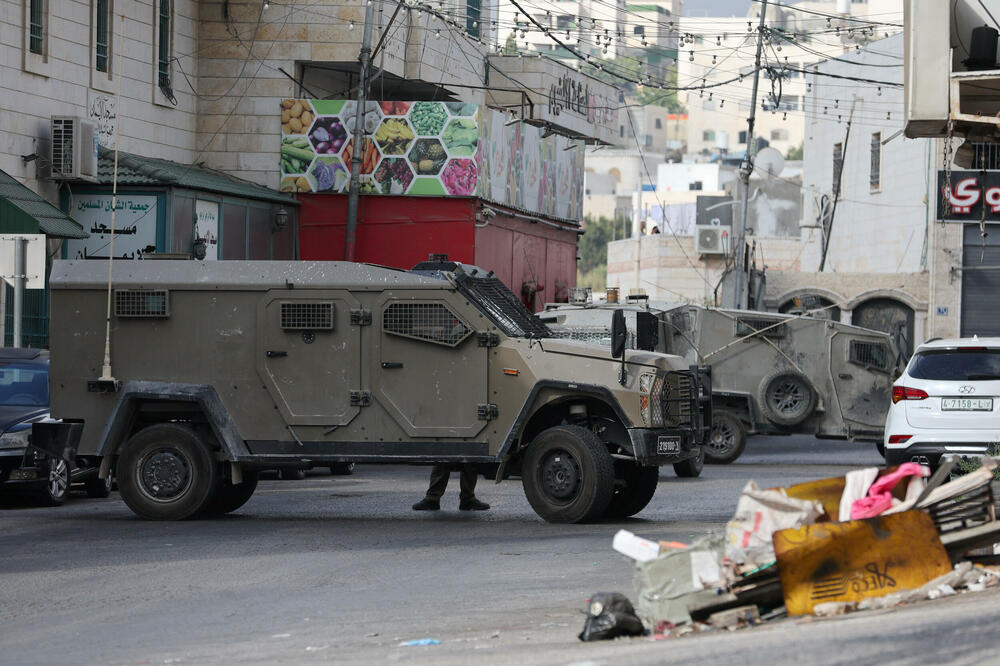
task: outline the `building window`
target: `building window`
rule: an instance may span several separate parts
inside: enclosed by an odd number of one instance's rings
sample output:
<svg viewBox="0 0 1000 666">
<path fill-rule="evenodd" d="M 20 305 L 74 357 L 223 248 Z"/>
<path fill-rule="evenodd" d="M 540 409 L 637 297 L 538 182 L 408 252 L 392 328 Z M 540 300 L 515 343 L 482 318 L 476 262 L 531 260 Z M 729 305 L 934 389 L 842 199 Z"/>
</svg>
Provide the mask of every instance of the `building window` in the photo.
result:
<svg viewBox="0 0 1000 666">
<path fill-rule="evenodd" d="M 662 129 L 662 122 L 660 118 L 656 118 L 655 121 L 655 128 L 658 129 Z"/>
<path fill-rule="evenodd" d="M 29 51 L 34 54 L 43 55 L 45 51 L 44 47 L 45 43 L 45 6 L 44 8 L 45 0 L 29 0 Z"/>
<path fill-rule="evenodd" d="M 870 173 L 870 192 L 878 192 L 881 188 L 881 131 L 872 133 L 871 140 Z"/>
<path fill-rule="evenodd" d="M 95 35 L 95 67 L 98 71 L 106 73 L 110 71 L 111 0 L 96 0 Z"/>
<path fill-rule="evenodd" d="M 556 16 L 556 25 L 559 30 L 565 30 L 570 29 L 573 21 L 573 15 L 565 14 Z"/>
<path fill-rule="evenodd" d="M 620 138 L 623 138 L 624 136 L 624 126 L 622 125 L 620 125 Z"/>
<path fill-rule="evenodd" d="M 744 130 L 739 132 L 738 137 L 738 143 L 741 144 L 746 144 L 747 142 L 747 132 Z"/>
<path fill-rule="evenodd" d="M 634 35 L 639 36 L 644 36 L 645 34 L 644 30 L 644 26 L 639 25 L 634 27 L 633 31 Z"/>
<path fill-rule="evenodd" d="M 788 131 L 784 129 L 775 129 L 770 132 L 770 141 L 783 141 L 788 139 Z"/>
<path fill-rule="evenodd" d="M 699 191 L 703 190 L 703 181 L 695 181 L 690 183 L 689 184 L 689 191 Z"/>
<path fill-rule="evenodd" d="M 481 0 L 466 0 L 466 33 L 473 37 L 479 38 L 481 34 L 480 26 L 481 8 Z"/>
<path fill-rule="evenodd" d="M 839 198 L 841 181 L 840 183 L 843 161 L 843 144 L 838 142 L 834 144 L 833 149 L 832 191 L 835 198 Z"/>
<path fill-rule="evenodd" d="M 711 130 L 704 130 L 703 133 L 703 141 L 715 141 L 715 131 Z"/>
<path fill-rule="evenodd" d="M 171 86 L 170 70 L 171 32 L 171 11 L 170 0 L 159 0 L 158 24 L 158 54 L 157 63 L 158 85 L 162 88 Z"/>
</svg>

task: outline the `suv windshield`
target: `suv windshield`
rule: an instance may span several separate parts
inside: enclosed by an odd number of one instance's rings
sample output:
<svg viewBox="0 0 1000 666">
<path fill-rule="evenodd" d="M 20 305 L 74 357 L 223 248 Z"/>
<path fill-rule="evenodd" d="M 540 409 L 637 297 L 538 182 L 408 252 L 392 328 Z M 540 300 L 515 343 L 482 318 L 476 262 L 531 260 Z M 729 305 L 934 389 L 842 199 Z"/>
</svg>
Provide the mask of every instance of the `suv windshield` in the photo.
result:
<svg viewBox="0 0 1000 666">
<path fill-rule="evenodd" d="M 918 379 L 955 381 L 1000 379 L 1000 350 L 988 349 L 972 349 L 966 350 L 942 349 L 921 351 L 914 356 L 908 370 L 910 376 Z"/>
<path fill-rule="evenodd" d="M 48 376 L 47 368 L 43 365 L 22 363 L 5 363 L 0 365 L 0 406 L 20 406 L 43 407 L 49 405 Z"/>
<path fill-rule="evenodd" d="M 540 321 L 538 317 L 530 313 L 511 291 L 496 277 L 476 278 L 460 273 L 455 281 L 461 293 L 472 302 L 485 314 L 507 335 L 513 337 L 527 337 L 540 338 L 551 337 L 551 333 L 546 325 Z"/>
</svg>

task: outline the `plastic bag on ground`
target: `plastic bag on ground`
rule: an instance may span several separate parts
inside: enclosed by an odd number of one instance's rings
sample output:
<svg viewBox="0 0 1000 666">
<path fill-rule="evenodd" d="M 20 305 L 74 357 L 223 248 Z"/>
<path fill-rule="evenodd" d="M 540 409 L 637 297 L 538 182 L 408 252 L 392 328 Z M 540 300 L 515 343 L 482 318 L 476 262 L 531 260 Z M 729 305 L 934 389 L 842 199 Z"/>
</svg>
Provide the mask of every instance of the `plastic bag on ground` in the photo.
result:
<svg viewBox="0 0 1000 666">
<path fill-rule="evenodd" d="M 767 563 L 775 559 L 772 537 L 776 531 L 813 524 L 824 511 L 822 504 L 816 501 L 789 498 L 783 489 L 761 490 L 754 481 L 750 481 L 744 488 L 738 502 L 735 514 L 726 527 L 726 556 L 734 562 L 741 563 L 750 560 L 759 563 Z"/>
<path fill-rule="evenodd" d="M 644 632 L 643 624 L 637 616 L 631 602 L 623 595 L 619 593 L 596 593 L 591 597 L 583 630 L 578 636 L 580 640 L 585 642 L 615 638 L 619 636 L 630 636 L 639 635 Z"/>
<path fill-rule="evenodd" d="M 709 538 L 695 543 L 684 549 L 664 551 L 654 560 L 636 564 L 637 609 L 639 616 L 648 627 L 655 627 L 660 622 L 668 622 L 676 625 L 690 622 L 689 605 L 711 602 L 719 595 L 717 588 L 725 583 L 725 571 L 722 566 L 723 543 L 719 537 Z"/>
</svg>

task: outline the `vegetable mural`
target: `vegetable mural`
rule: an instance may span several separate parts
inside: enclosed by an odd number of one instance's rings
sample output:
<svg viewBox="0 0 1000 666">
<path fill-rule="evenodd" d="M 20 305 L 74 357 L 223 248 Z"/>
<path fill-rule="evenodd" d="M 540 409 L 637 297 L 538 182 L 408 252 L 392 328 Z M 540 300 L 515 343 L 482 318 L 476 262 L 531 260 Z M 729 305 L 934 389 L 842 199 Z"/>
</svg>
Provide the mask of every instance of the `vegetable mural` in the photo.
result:
<svg viewBox="0 0 1000 666">
<path fill-rule="evenodd" d="M 472 196 L 563 219 L 579 220 L 582 208 L 583 156 L 582 144 L 554 134 L 543 138 L 541 129 L 524 123 L 512 123 L 505 114 L 466 102 L 406 101 L 367 102 L 360 119 L 366 136 L 361 147 L 361 192 L 367 194 L 394 194 L 447 196 Z M 346 193 L 349 186 L 357 106 L 355 101 L 290 99 L 281 101 L 280 191 Z"/>
</svg>

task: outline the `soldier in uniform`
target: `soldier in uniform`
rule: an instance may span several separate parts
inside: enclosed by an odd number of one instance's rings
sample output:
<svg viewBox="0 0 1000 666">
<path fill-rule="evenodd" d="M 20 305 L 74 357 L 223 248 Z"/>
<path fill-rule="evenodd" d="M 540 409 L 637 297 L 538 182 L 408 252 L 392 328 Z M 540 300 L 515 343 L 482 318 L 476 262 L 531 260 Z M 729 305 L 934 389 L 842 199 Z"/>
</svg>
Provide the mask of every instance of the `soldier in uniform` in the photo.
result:
<svg viewBox="0 0 1000 666">
<path fill-rule="evenodd" d="M 446 489 L 452 469 L 448 466 L 434 465 L 431 472 L 429 488 L 424 498 L 413 505 L 412 509 L 418 511 L 435 511 L 440 509 L 440 500 Z M 475 495 L 475 488 L 477 480 L 477 474 L 470 465 L 461 466 L 460 487 L 460 500 L 459 509 L 463 511 L 481 511 L 490 509 L 490 505 L 477 499 Z"/>
</svg>

